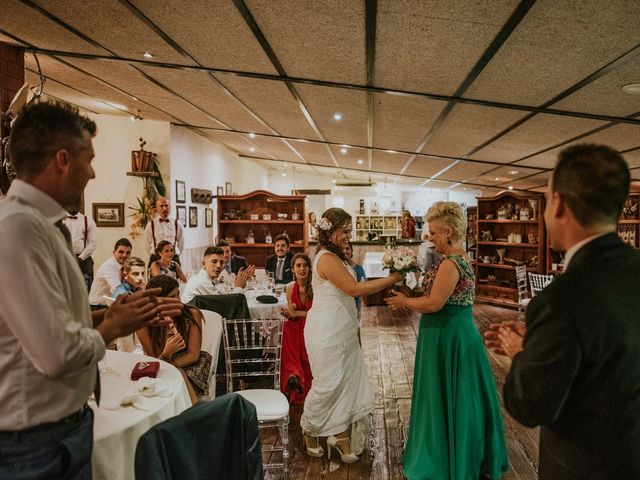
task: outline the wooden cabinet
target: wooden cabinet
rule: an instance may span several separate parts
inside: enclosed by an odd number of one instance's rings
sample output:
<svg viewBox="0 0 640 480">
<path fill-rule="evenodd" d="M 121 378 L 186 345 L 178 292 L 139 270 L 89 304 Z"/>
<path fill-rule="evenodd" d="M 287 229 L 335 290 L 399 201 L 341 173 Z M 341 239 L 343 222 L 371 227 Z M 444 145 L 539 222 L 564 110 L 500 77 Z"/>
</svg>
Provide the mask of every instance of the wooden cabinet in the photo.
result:
<svg viewBox="0 0 640 480">
<path fill-rule="evenodd" d="M 253 264 L 259 267 L 264 267 L 267 257 L 275 252 L 273 243 L 267 243 L 268 237 L 273 240 L 279 234 L 286 233 L 290 239 L 290 248 L 293 253 L 306 253 L 308 245 L 307 211 L 308 201 L 307 196 L 281 196 L 262 190 L 258 190 L 245 195 L 217 196 L 218 238 L 226 240 L 230 243 L 235 254 L 245 257 L 249 264 Z"/>
<path fill-rule="evenodd" d="M 466 216 L 467 214 L 467 232 L 466 241 L 465 245 L 467 253 L 473 264 L 477 260 L 477 243 L 478 239 L 477 224 L 477 217 L 478 207 L 467 207 Z"/>
<path fill-rule="evenodd" d="M 368 241 L 387 236 L 395 236 L 397 240 L 402 239 L 402 223 L 401 216 L 391 215 L 358 215 L 355 216 L 355 230 L 354 241 Z M 422 234 L 422 229 L 423 221 L 422 217 L 413 216 L 416 223 L 416 232 L 415 239 L 420 239 Z"/>
<path fill-rule="evenodd" d="M 640 249 L 640 192 L 632 192 L 626 201 L 618 225 L 617 230 L 618 234 L 623 241 L 636 249 Z M 557 252 L 551 248 L 550 241 L 547 234 L 547 251 L 546 274 L 558 274 L 563 272 L 564 254 Z"/>
<path fill-rule="evenodd" d="M 494 197 L 478 197 L 476 232 L 477 230 L 476 295 L 477 300 L 508 306 L 517 306 L 518 302 L 516 283 L 515 266 L 525 264 L 530 272 L 545 273 L 545 234 L 543 218 L 544 196 L 537 194 L 525 195 L 512 192 L 503 192 Z"/>
</svg>

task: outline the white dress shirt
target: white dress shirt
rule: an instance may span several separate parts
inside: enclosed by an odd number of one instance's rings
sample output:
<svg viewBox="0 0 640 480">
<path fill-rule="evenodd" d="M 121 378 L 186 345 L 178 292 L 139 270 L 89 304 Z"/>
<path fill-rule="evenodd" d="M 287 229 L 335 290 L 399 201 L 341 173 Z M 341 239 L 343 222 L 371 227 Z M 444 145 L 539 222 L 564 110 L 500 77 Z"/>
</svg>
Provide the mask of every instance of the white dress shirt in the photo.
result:
<svg viewBox="0 0 640 480">
<path fill-rule="evenodd" d="M 190 278 L 189 279 L 183 292 L 181 297 L 181 301 L 186 304 L 198 295 L 216 295 L 221 293 L 216 288 L 215 283 L 203 267 L 198 273 Z M 230 293 L 244 293 L 243 289 L 239 287 L 234 287 Z"/>
<path fill-rule="evenodd" d="M 15 431 L 58 420 L 80 410 L 93 390 L 96 377 L 96 363 L 104 356 L 105 346 L 101 335 L 93 329 L 85 285 L 75 257 L 68 248 L 62 234 L 54 224 L 66 215 L 66 211 L 53 199 L 35 187 L 19 180 L 14 180 L 6 197 L 0 200 L 0 236 L 3 240 L 3 247 L 0 251 L 0 329 L 0 431 Z"/>
<path fill-rule="evenodd" d="M 77 218 L 72 218 L 68 213 L 63 220 L 63 222 L 69 230 L 71 235 L 73 253 L 78 256 L 81 260 L 85 260 L 92 255 L 96 249 L 97 243 L 97 228 L 93 219 L 87 217 L 79 211 L 75 216 Z M 87 221 L 87 228 L 85 234 L 85 217 Z M 85 241 L 86 234 L 86 243 Z"/>
<path fill-rule="evenodd" d="M 122 271 L 123 265 L 119 264 L 113 256 L 103 262 L 96 272 L 94 278 L 89 294 L 89 303 L 92 305 L 105 305 L 106 303 L 103 296 L 112 297 L 114 289 L 122 283 Z"/>
<path fill-rule="evenodd" d="M 175 254 L 178 255 L 182 252 L 184 243 L 184 230 L 181 222 L 174 219 L 169 218 L 167 222 L 161 222 L 159 216 L 156 215 L 152 221 L 147 223 L 145 230 L 145 238 L 149 247 L 150 254 L 154 254 L 156 246 L 162 241 L 166 240 L 174 244 Z M 154 227 L 154 231 L 152 232 L 151 224 L 153 223 Z M 155 232 L 155 245 L 154 242 L 154 236 L 153 232 Z M 176 234 L 176 223 L 177 225 L 177 237 Z"/>
</svg>

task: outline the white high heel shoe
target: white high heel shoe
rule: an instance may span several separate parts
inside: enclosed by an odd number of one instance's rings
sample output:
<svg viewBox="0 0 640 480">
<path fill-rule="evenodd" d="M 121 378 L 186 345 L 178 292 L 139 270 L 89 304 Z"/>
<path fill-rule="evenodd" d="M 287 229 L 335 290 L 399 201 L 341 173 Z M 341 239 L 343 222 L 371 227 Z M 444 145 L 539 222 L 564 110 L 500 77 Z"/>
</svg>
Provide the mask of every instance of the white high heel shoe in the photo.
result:
<svg viewBox="0 0 640 480">
<path fill-rule="evenodd" d="M 305 433 L 304 432 L 303 436 L 306 449 L 308 455 L 313 457 L 320 458 L 324 455 L 324 450 L 320 444 L 319 438 L 317 437 L 310 436 Z M 311 447 L 311 444 L 316 445 Z"/>
<path fill-rule="evenodd" d="M 338 438 L 332 435 L 327 438 L 328 454 L 329 461 L 331 457 L 331 450 L 335 449 L 339 452 L 340 456 L 342 462 L 347 464 L 356 462 L 359 457 L 355 453 L 351 452 L 350 443 L 350 439 L 347 437 L 342 438 Z"/>
</svg>

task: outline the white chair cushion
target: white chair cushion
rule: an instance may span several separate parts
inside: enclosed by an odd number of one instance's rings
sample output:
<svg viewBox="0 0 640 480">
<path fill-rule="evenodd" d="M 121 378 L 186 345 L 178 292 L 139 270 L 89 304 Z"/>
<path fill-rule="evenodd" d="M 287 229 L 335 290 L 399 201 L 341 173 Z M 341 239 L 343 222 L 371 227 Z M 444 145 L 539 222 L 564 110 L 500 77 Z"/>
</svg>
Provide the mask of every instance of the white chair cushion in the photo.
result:
<svg viewBox="0 0 640 480">
<path fill-rule="evenodd" d="M 289 414 L 289 404 L 286 397 L 280 391 L 269 389 L 252 389 L 250 390 L 242 390 L 236 392 L 255 405 L 259 421 L 268 421 L 281 419 Z"/>
</svg>

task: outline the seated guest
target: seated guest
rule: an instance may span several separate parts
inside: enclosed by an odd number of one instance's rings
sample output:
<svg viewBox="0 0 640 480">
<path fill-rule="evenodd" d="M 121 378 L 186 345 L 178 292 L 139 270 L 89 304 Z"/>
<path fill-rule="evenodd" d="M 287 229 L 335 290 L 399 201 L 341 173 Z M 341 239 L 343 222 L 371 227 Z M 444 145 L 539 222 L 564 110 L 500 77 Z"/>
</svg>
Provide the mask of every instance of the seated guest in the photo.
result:
<svg viewBox="0 0 640 480">
<path fill-rule="evenodd" d="M 248 262 L 244 257 L 233 254 L 230 244 L 225 240 L 219 240 L 216 245 L 217 246 L 223 249 L 224 253 L 225 269 L 228 273 L 232 273 L 237 274 L 240 268 L 248 268 Z"/>
<path fill-rule="evenodd" d="M 304 399 L 311 386 L 312 376 L 304 339 L 304 329 L 307 312 L 312 307 L 313 294 L 311 279 L 312 264 L 310 258 L 306 255 L 300 253 L 293 256 L 292 264 L 295 280 L 286 287 L 286 295 L 288 306 L 282 310 L 282 314 L 287 318 L 283 329 L 281 359 L 280 387 L 282 392 L 288 395 L 291 403 L 304 403 Z"/>
<path fill-rule="evenodd" d="M 183 283 L 187 281 L 186 276 L 178 263 L 174 260 L 175 252 L 173 244 L 167 240 L 163 240 L 158 243 L 155 251 L 156 257 L 159 259 L 151 263 L 150 272 L 150 276 L 153 277 L 160 275 L 166 275 L 179 280 L 183 282 Z"/>
<path fill-rule="evenodd" d="M 276 284 L 287 284 L 293 281 L 293 274 L 291 270 L 291 262 L 293 255 L 290 251 L 290 240 L 288 236 L 284 234 L 280 234 L 274 238 L 274 249 L 275 253 L 267 258 L 265 267 L 265 271 L 273 273 Z"/>
<path fill-rule="evenodd" d="M 204 253 L 203 262 L 203 267 L 200 272 L 189 279 L 182 295 L 182 299 L 183 303 L 189 303 L 196 295 L 213 295 L 221 293 L 216 288 L 216 284 L 220 282 L 219 278 L 224 269 L 225 264 L 224 259 L 224 253 L 221 247 L 213 246 L 207 248 Z M 242 293 L 248 279 L 255 272 L 255 267 L 251 266 L 246 269 L 241 268 L 235 278 L 235 285 L 233 289 L 230 293 Z"/>
<path fill-rule="evenodd" d="M 114 289 L 113 294 L 114 298 L 122 294 L 130 294 L 135 292 L 135 291 L 144 289 L 146 282 L 146 265 L 139 257 L 131 257 L 124 264 L 124 281 Z"/>
<path fill-rule="evenodd" d="M 209 353 L 201 350 L 203 316 L 199 309 L 189 306 L 185 306 L 181 314 L 171 317 L 172 322 L 167 325 L 144 327 L 137 332 L 145 354 L 158 358 L 174 365 L 183 375 L 192 403 L 196 403 L 199 395 L 208 395 L 208 382 L 212 359 Z M 176 299 L 179 295 L 179 284 L 177 280 L 165 275 L 160 275 L 151 279 L 146 288 L 162 288 L 162 296 Z"/>
<path fill-rule="evenodd" d="M 113 297 L 113 293 L 116 287 L 122 283 L 124 264 L 131 254 L 132 246 L 130 241 L 126 238 L 121 238 L 115 244 L 112 257 L 105 261 L 98 269 L 95 275 L 94 280 L 89 293 L 89 301 L 94 309 L 105 305 L 105 301 L 103 297 Z"/>
<path fill-rule="evenodd" d="M 353 262 L 353 246 L 349 240 L 346 245 L 342 250 L 345 256 L 348 263 L 353 269 L 356 275 L 356 282 L 367 281 L 366 275 L 362 266 Z M 355 297 L 355 302 L 357 309 L 357 317 L 360 321 L 361 305 L 361 298 Z"/>
</svg>

